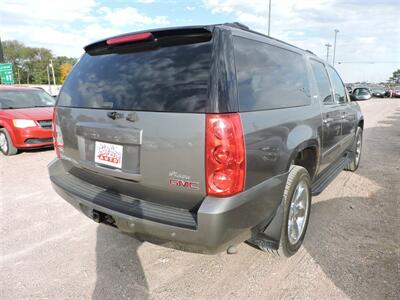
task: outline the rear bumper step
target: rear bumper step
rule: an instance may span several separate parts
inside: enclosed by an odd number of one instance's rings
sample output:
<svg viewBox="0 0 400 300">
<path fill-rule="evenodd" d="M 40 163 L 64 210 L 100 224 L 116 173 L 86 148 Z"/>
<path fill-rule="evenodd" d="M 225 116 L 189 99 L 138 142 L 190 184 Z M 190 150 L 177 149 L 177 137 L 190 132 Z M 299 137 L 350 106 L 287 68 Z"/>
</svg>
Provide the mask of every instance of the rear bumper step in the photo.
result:
<svg viewBox="0 0 400 300">
<path fill-rule="evenodd" d="M 225 198 L 205 197 L 195 215 L 186 210 L 161 205 L 119 194 L 94 185 L 73 176 L 66 170 L 60 160 L 55 159 L 48 166 L 51 181 L 56 192 L 68 202 L 87 216 L 95 221 L 116 227 L 121 231 L 131 234 L 140 239 L 169 247 L 192 252 L 205 253 L 217 253 L 251 238 L 252 234 L 252 229 L 265 220 L 272 217 L 280 203 L 287 176 L 287 173 L 274 177 L 239 194 Z"/>
<path fill-rule="evenodd" d="M 177 209 L 159 205 L 140 200 L 126 195 L 119 194 L 109 190 L 104 189 L 84 181 L 68 173 L 64 173 L 56 176 L 50 176 L 51 181 L 66 192 L 72 194 L 92 203 L 130 216 L 149 220 L 165 224 L 186 228 L 195 229 L 197 226 L 196 219 L 196 215 L 184 209 Z"/>
</svg>

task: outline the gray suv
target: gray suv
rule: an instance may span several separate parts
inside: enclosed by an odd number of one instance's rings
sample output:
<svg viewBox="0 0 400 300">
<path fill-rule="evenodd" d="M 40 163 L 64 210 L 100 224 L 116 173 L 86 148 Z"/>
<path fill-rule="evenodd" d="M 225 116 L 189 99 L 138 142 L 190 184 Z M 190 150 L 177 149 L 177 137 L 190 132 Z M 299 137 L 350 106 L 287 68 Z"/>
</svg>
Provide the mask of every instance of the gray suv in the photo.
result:
<svg viewBox="0 0 400 300">
<path fill-rule="evenodd" d="M 68 77 L 59 95 L 54 116 L 54 139 L 57 158 L 49 164 L 50 179 L 57 193 L 76 208 L 95 221 L 118 229 L 139 239 L 192 252 L 211 253 L 232 249 L 239 243 L 246 241 L 264 250 L 287 256 L 293 255 L 301 246 L 309 221 L 312 195 L 318 194 L 344 169 L 357 170 L 361 153 L 363 118 L 357 103 L 351 102 L 344 84 L 334 69 L 312 53 L 253 31 L 238 23 L 205 26 L 167 28 L 112 37 L 86 46 L 85 52 Z"/>
</svg>

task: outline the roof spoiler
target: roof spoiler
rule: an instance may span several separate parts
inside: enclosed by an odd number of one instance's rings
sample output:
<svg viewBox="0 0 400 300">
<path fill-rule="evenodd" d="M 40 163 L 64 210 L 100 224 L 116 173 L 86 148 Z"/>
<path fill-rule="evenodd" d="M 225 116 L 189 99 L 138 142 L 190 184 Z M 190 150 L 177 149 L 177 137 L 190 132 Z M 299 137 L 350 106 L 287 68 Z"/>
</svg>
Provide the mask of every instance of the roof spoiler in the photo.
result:
<svg viewBox="0 0 400 300">
<path fill-rule="evenodd" d="M 177 45 L 183 44 L 209 41 L 212 36 L 212 29 L 207 26 L 202 27 L 184 27 L 137 32 L 120 35 L 112 37 L 90 44 L 84 47 L 84 50 L 91 55 L 97 55 L 125 51 L 143 51 L 155 48 Z"/>
</svg>

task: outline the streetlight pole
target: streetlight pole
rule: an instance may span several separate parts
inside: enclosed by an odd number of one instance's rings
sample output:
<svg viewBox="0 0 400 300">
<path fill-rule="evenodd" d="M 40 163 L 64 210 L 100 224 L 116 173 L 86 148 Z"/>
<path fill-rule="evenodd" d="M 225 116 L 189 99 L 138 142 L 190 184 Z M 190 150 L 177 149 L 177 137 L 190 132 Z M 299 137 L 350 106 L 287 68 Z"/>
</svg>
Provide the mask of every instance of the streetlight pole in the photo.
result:
<svg viewBox="0 0 400 300">
<path fill-rule="evenodd" d="M 268 15 L 268 36 L 270 36 L 270 30 L 271 14 L 271 0 L 269 0 L 269 4 Z"/>
<path fill-rule="evenodd" d="M 52 59 L 50 59 L 50 62 L 49 67 L 50 67 L 52 71 L 52 75 L 53 79 L 54 88 L 56 91 L 56 83 L 54 69 Z"/>
<path fill-rule="evenodd" d="M 340 30 L 336 29 L 334 30 L 335 34 L 334 41 L 333 58 L 333 66 L 335 66 L 335 62 L 336 50 L 336 45 L 337 35 L 339 31 Z"/>
<path fill-rule="evenodd" d="M 49 70 L 49 66 L 46 66 L 48 81 L 49 93 L 50 95 L 54 94 L 52 92 L 51 86 L 50 75 Z"/>
<path fill-rule="evenodd" d="M 327 47 L 326 61 L 328 62 L 329 56 L 329 48 L 333 46 L 332 45 L 328 43 L 324 45 Z"/>
</svg>

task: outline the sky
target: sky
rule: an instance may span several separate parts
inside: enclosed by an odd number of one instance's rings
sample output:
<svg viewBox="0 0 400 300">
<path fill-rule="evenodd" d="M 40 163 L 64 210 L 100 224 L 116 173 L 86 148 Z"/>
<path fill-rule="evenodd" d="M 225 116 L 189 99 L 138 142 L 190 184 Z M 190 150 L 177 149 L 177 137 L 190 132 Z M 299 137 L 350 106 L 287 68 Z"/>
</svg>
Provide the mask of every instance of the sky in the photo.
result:
<svg viewBox="0 0 400 300">
<path fill-rule="evenodd" d="M 266 33 L 268 24 L 268 0 L 129 0 L 0 0 L 0 40 L 18 40 L 29 46 L 50 48 L 55 55 L 78 57 L 83 53 L 83 47 L 92 42 L 115 35 L 141 30 L 164 27 L 221 23 L 238 21 L 259 32 Z M 271 36 L 311 51 L 322 58 L 326 58 L 326 43 L 334 44 L 334 29 L 338 29 L 335 65 L 345 82 L 367 81 L 374 82 L 386 81 L 395 69 L 400 68 L 400 0 L 272 0 L 271 17 Z M 329 60 L 332 64 L 332 47 Z"/>
</svg>

